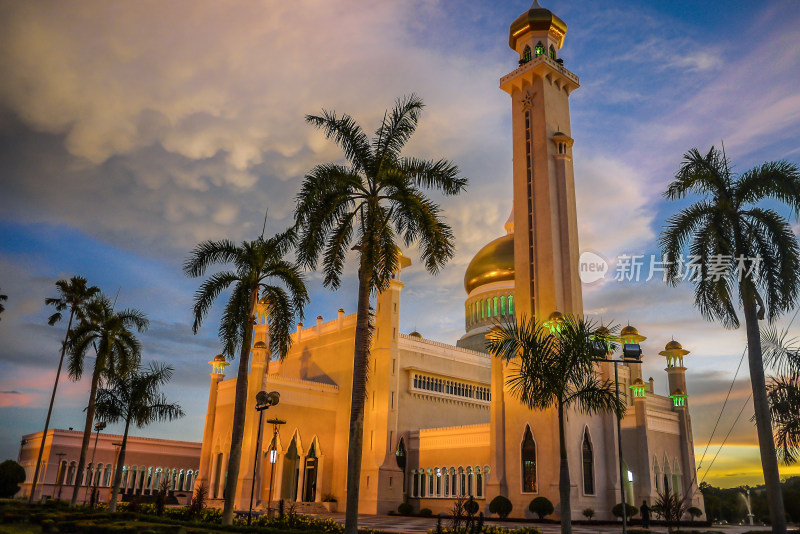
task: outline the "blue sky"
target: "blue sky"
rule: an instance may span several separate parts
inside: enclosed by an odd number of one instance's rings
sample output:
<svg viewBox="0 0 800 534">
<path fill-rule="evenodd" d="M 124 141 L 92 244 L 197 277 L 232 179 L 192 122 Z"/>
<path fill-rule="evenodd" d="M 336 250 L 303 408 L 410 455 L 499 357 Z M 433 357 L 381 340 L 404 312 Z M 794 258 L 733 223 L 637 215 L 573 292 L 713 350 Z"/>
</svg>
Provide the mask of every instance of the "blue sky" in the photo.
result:
<svg viewBox="0 0 800 534">
<path fill-rule="evenodd" d="M 303 115 L 327 108 L 350 113 L 370 132 L 396 97 L 415 91 L 428 105 L 408 153 L 425 157 L 448 157 L 471 179 L 467 194 L 440 200 L 456 234 L 458 252 L 448 267 L 434 279 L 415 267 L 406 272 L 401 329 L 418 329 L 427 337 L 452 344 L 463 332 L 463 271 L 479 247 L 501 234 L 511 206 L 510 106 L 507 95 L 498 89 L 498 78 L 515 68 L 516 56 L 507 46 L 508 24 L 528 7 L 528 2 L 426 1 L 383 3 L 350 0 L 343 2 L 274 2 L 0 3 L 0 203 L 0 290 L 10 296 L 0 323 L 0 423 L 0 457 L 16 457 L 20 435 L 41 429 L 64 325 L 48 328 L 43 303 L 57 279 L 80 273 L 113 297 L 119 289 L 119 305 L 145 310 L 153 325 L 143 337 L 146 359 L 169 361 L 178 370 L 170 395 L 186 407 L 187 417 L 176 424 L 158 425 L 137 432 L 153 436 L 200 440 L 208 383 L 208 360 L 217 352 L 215 312 L 197 337 L 190 333 L 190 305 L 197 282 L 184 278 L 179 267 L 194 243 L 211 238 L 250 239 L 261 229 L 264 211 L 270 209 L 269 232 L 289 225 L 293 198 L 304 173 L 317 163 L 339 159 L 338 150 L 302 122 Z M 622 253 L 653 254 L 663 220 L 681 205 L 666 203 L 660 196 L 686 149 L 724 143 L 739 171 L 773 158 L 800 163 L 800 4 L 793 2 L 551 2 L 544 2 L 569 25 L 561 57 L 582 83 L 570 98 L 581 247 L 612 259 Z M 584 288 L 586 313 L 636 325 L 645 336 L 645 373 L 665 389 L 664 363 L 657 353 L 672 335 L 693 352 L 687 359 L 696 444 L 703 447 L 744 346 L 744 334 L 704 322 L 691 305 L 691 287 L 670 288 L 653 281 L 627 284 L 608 282 Z M 708 480 L 725 485 L 757 480 L 754 428 L 744 417 L 736 427 Z M 353 263 L 337 293 L 322 288 L 318 274 L 308 274 L 312 297 L 306 316 L 333 317 L 339 307 L 355 311 Z M 87 384 L 62 382 L 53 421 L 57 427 L 81 427 Z M 745 373 L 740 375 L 720 427 L 727 430 L 749 391 Z"/>
</svg>

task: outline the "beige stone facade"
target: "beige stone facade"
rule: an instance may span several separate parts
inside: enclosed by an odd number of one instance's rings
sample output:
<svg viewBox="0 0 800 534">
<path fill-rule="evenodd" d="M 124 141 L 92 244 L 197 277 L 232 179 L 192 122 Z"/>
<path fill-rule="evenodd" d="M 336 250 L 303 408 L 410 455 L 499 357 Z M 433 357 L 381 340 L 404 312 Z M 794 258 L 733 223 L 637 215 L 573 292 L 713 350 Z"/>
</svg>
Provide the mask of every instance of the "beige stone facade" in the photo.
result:
<svg viewBox="0 0 800 534">
<path fill-rule="evenodd" d="M 519 66 L 500 79 L 500 86 L 511 98 L 513 138 L 513 213 L 506 226 L 506 233 L 477 253 L 465 275 L 465 334 L 454 346 L 399 332 L 403 285 L 399 276 L 377 300 L 365 420 L 360 512 L 386 513 L 405 501 L 437 513 L 450 511 L 455 496 L 472 495 L 486 514 L 490 500 L 500 494 L 512 500 L 514 517 L 529 516 L 528 503 L 541 495 L 558 505 L 559 436 L 555 411 L 530 411 L 508 394 L 506 364 L 485 354 L 484 336 L 493 323 L 527 316 L 545 320 L 553 311 L 580 315 L 583 311 L 578 265 L 578 240 L 568 96 L 579 87 L 579 79 L 557 58 L 566 33 L 566 24 L 538 3 L 512 23 L 509 40 L 519 59 Z M 308 326 L 299 325 L 288 357 L 282 363 L 271 360 L 260 342 L 268 341 L 263 306 L 259 305 L 249 384 L 245 439 L 236 503 L 241 509 L 249 502 L 254 462 L 257 457 L 254 503 L 264 509 L 271 499 L 317 503 L 329 496 L 344 504 L 355 325 L 355 316 L 340 310 L 335 318 Z M 670 397 L 655 395 L 653 381 L 642 382 L 640 365 L 619 365 L 619 388 L 629 407 L 622 425 L 624 487 L 628 503 L 654 502 L 657 491 L 667 486 L 691 497 L 692 505 L 703 507 L 696 483 L 691 426 L 686 399 L 685 367 L 673 357 L 667 369 Z M 566 436 L 572 486 L 572 509 L 576 519 L 586 507 L 594 509 L 597 519 L 610 519 L 612 506 L 621 500 L 616 419 L 610 415 L 588 415 L 568 413 Z M 199 479 L 209 484 L 212 498 L 221 499 L 230 441 L 235 379 L 222 380 L 220 365 L 212 375 Z M 259 441 L 255 395 L 260 390 L 280 392 L 280 404 L 264 413 L 285 421 L 275 436 L 271 425 L 264 423 Z M 614 380 L 614 365 L 598 362 L 597 374 Z M 631 328 L 623 342 L 635 345 L 645 339 Z"/>
<path fill-rule="evenodd" d="M 125 465 L 121 467 L 123 471 L 121 490 L 124 499 L 151 494 L 156 490 L 163 479 L 169 480 L 170 491 L 182 504 L 189 501 L 197 474 L 201 443 L 128 436 Z M 44 497 L 69 499 L 72 494 L 82 442 L 83 431 L 52 429 L 47 432 L 35 497 L 36 501 Z M 97 487 L 99 500 L 108 501 L 123 436 L 102 433 L 92 435 L 88 452 L 86 472 L 83 478 L 85 489 L 79 492 L 79 501 L 89 501 L 91 487 Z M 29 496 L 37 457 L 43 434 L 39 432 L 22 437 L 18 460 L 26 472 L 26 480 L 17 496 Z"/>
</svg>

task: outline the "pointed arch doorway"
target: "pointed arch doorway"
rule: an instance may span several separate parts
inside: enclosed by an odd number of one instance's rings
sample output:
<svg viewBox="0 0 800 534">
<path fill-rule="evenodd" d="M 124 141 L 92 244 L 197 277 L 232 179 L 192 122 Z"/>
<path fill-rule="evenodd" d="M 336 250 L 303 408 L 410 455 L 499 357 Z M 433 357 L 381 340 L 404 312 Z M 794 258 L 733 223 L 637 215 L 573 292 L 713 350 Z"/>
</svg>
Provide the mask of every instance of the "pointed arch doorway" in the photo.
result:
<svg viewBox="0 0 800 534">
<path fill-rule="evenodd" d="M 316 500 L 317 478 L 319 466 L 319 460 L 318 458 L 317 443 L 314 439 L 306 456 L 305 461 L 302 501 L 307 502 L 313 502 Z"/>
<path fill-rule="evenodd" d="M 295 501 L 297 497 L 297 493 L 300 469 L 300 457 L 297 445 L 297 435 L 295 435 L 284 457 L 282 478 L 281 483 L 281 498 L 290 501 Z"/>
</svg>

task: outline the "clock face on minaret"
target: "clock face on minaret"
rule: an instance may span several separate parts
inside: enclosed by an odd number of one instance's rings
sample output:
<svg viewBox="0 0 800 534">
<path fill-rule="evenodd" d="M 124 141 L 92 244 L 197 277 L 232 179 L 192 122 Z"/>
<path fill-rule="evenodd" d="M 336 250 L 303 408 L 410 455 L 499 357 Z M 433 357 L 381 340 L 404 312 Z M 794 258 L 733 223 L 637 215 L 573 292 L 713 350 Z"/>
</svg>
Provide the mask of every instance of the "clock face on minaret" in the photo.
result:
<svg viewBox="0 0 800 534">
<path fill-rule="evenodd" d="M 519 55 L 518 67 L 500 79 L 500 87 L 511 96 L 512 106 L 514 238 L 516 318 L 524 316 L 544 320 L 554 311 L 575 314 L 582 314 L 582 298 L 578 267 L 578 242 L 569 109 L 569 94 L 580 86 L 578 77 L 565 68 L 563 61 L 558 56 L 566 34 L 566 24 L 550 11 L 536 3 L 512 23 L 508 43 Z"/>
</svg>

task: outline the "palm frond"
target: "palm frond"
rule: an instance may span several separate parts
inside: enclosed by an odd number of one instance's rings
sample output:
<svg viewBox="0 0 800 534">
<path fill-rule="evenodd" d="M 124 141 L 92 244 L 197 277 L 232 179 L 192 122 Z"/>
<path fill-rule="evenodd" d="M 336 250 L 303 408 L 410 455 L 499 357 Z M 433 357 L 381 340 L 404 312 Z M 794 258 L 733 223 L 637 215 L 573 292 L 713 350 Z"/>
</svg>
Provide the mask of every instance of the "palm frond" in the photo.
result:
<svg viewBox="0 0 800 534">
<path fill-rule="evenodd" d="M 204 319 L 212 307 L 214 302 L 221 292 L 239 280 L 238 274 L 229 271 L 225 271 L 216 273 L 203 282 L 195 294 L 194 298 L 193 315 L 193 333 L 197 333 Z"/>
<path fill-rule="evenodd" d="M 352 117 L 346 114 L 338 118 L 335 112 L 323 110 L 321 116 L 307 115 L 306 122 L 323 131 L 326 138 L 331 139 L 341 148 L 356 171 L 370 169 L 373 157 L 368 138 L 361 128 Z"/>
<path fill-rule="evenodd" d="M 450 161 L 442 159 L 436 161 L 413 158 L 405 158 L 400 161 L 399 168 L 416 186 L 440 191 L 447 195 L 455 195 L 465 191 L 469 179 L 459 176 L 460 171 L 458 167 Z"/>
<path fill-rule="evenodd" d="M 751 169 L 740 175 L 734 188 L 735 196 L 741 205 L 755 204 L 766 199 L 775 199 L 790 206 L 794 211 L 796 215 L 800 215 L 800 171 L 797 165 L 786 161 L 771 161 Z"/>
<path fill-rule="evenodd" d="M 379 173 L 387 160 L 394 161 L 398 159 L 403 148 L 416 129 L 421 112 L 424 107 L 422 100 L 414 93 L 397 99 L 391 112 L 385 115 L 381 126 L 376 130 L 373 142 L 373 152 L 377 161 L 375 171 Z"/>
<path fill-rule="evenodd" d="M 239 252 L 237 246 L 230 240 L 213 241 L 209 240 L 199 244 L 191 251 L 189 256 L 183 265 L 183 271 L 187 276 L 195 278 L 203 275 L 209 266 L 219 263 L 230 263 L 235 262 Z"/>
</svg>

